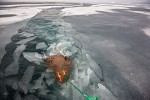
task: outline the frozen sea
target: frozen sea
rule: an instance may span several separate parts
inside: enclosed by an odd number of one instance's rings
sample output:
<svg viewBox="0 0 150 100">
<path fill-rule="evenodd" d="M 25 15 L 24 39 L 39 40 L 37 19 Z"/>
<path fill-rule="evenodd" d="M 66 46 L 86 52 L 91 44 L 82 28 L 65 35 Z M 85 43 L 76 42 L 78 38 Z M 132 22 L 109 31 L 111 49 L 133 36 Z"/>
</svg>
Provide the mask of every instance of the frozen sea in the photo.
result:
<svg viewBox="0 0 150 100">
<path fill-rule="evenodd" d="M 64 55 L 68 55 L 74 63 L 72 67 L 70 81 L 82 90 L 85 94 L 93 97 L 97 96 L 101 100 L 150 100 L 150 32 L 150 5 L 148 4 L 125 5 L 121 4 L 85 4 L 54 3 L 50 4 L 19 4 L 1 5 L 0 10 L 0 47 L 1 49 L 0 54 L 1 58 L 0 71 L 0 98 L 7 100 L 85 100 L 69 83 L 65 84 L 59 84 L 56 82 L 52 71 L 48 70 L 42 59 L 43 57 L 52 55 L 56 53 L 60 53 Z"/>
</svg>

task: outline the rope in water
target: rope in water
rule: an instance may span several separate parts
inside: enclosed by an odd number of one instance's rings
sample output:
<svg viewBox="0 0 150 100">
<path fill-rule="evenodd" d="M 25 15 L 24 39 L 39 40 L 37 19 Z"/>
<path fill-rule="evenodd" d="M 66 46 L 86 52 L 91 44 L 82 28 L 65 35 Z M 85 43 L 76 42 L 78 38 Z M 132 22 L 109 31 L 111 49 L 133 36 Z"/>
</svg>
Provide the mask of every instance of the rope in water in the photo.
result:
<svg viewBox="0 0 150 100">
<path fill-rule="evenodd" d="M 98 97 L 91 97 L 86 95 L 79 89 L 71 82 L 68 80 L 69 83 L 82 95 L 85 99 L 86 100 L 98 100 Z"/>
</svg>

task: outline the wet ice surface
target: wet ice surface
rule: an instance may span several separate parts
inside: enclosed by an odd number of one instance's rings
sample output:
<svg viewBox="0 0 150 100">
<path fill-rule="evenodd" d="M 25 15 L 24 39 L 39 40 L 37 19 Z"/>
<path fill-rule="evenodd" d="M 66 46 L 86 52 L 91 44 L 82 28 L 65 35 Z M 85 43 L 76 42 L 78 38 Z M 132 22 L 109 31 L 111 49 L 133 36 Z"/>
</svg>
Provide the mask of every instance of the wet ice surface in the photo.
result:
<svg viewBox="0 0 150 100">
<path fill-rule="evenodd" d="M 5 77 L 6 85 L 13 90 L 8 90 L 8 96 L 9 100 L 12 96 L 16 100 L 22 99 L 27 100 L 36 100 L 40 99 L 42 100 L 46 99 L 51 100 L 85 100 L 78 92 L 70 83 L 60 84 L 55 80 L 54 75 L 52 70 L 47 68 L 47 66 L 44 62 L 43 59 L 49 56 L 54 55 L 59 53 L 65 56 L 69 56 L 72 60 L 73 64 L 72 68 L 70 72 L 70 81 L 80 89 L 84 93 L 92 97 L 98 96 L 102 100 L 107 98 L 112 100 L 116 100 L 115 96 L 100 82 L 103 81 L 103 76 L 101 67 L 90 57 L 82 47 L 82 44 L 76 39 L 72 37 L 70 33 L 76 32 L 72 29 L 71 25 L 63 21 L 61 17 L 60 9 L 48 9 L 50 10 L 45 10 L 38 14 L 29 21 L 26 26 L 20 29 L 19 32 L 13 39 L 12 45 L 17 47 L 14 49 L 13 56 L 10 58 L 15 60 L 5 68 Z"/>
</svg>

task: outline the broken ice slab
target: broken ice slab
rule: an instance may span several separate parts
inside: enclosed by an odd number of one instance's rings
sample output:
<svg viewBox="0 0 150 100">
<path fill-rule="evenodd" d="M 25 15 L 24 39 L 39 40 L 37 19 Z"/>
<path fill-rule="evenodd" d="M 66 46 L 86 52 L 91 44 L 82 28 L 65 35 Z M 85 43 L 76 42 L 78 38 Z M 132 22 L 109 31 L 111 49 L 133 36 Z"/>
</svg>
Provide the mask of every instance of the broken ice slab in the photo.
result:
<svg viewBox="0 0 150 100">
<path fill-rule="evenodd" d="M 24 73 L 23 77 L 19 83 L 19 86 L 26 95 L 30 86 L 30 82 L 34 73 L 34 70 L 35 66 L 28 66 L 28 67 Z"/>
<path fill-rule="evenodd" d="M 71 86 L 72 94 L 72 100 L 86 100 L 82 97 L 81 96 L 77 90 L 76 90 L 74 86 Z M 71 82 L 76 86 L 78 86 L 76 82 L 74 81 Z"/>
<path fill-rule="evenodd" d="M 5 80 L 0 78 L 0 93 L 1 99 L 5 99 L 9 93 L 8 92 L 6 88 L 6 85 Z"/>
<path fill-rule="evenodd" d="M 89 82 L 90 75 L 89 77 L 89 75 L 85 75 L 82 80 L 82 86 L 84 87 L 88 86 Z"/>
<path fill-rule="evenodd" d="M 74 60 L 74 68 L 73 72 L 74 76 L 73 74 L 74 78 L 75 79 L 73 80 L 78 81 L 78 67 L 76 66 L 78 66 L 76 62 L 76 60 Z"/>
<path fill-rule="evenodd" d="M 14 100 L 23 100 L 23 99 L 19 93 L 20 92 L 16 92 L 14 96 Z"/>
<path fill-rule="evenodd" d="M 33 95 L 27 95 L 24 100 L 39 100 L 39 98 Z"/>
<path fill-rule="evenodd" d="M 36 52 L 23 52 L 24 59 L 25 57 L 28 61 L 33 62 L 43 62 L 42 58 L 41 60 L 42 56 L 43 55 L 41 55 Z"/>
<path fill-rule="evenodd" d="M 48 78 L 50 79 L 46 79 L 46 82 L 48 86 L 52 85 L 54 83 L 55 79 L 53 78 Z"/>
<path fill-rule="evenodd" d="M 47 48 L 47 46 L 44 42 L 40 42 L 42 43 L 38 43 L 36 46 L 36 49 L 43 49 Z"/>
<path fill-rule="evenodd" d="M 31 41 L 37 37 L 35 36 L 36 37 L 32 37 L 24 39 L 23 39 L 20 41 L 15 44 L 25 44 L 30 41 Z"/>
<path fill-rule="evenodd" d="M 13 56 L 14 62 L 7 66 L 5 70 L 5 76 L 13 75 L 18 73 L 19 65 L 18 61 L 21 54 L 24 50 L 26 47 L 25 45 L 21 45 L 17 47 L 14 52 Z"/>
<path fill-rule="evenodd" d="M 42 98 L 42 100 L 57 100 L 57 97 L 56 96 L 51 94 L 46 94 L 48 95 L 39 95 L 40 98 Z"/>
<path fill-rule="evenodd" d="M 18 34 L 21 34 L 21 37 L 31 37 L 35 35 L 30 33 L 24 32 Z"/>
<path fill-rule="evenodd" d="M 18 62 L 14 62 L 12 63 L 8 66 L 6 67 L 5 72 L 5 76 L 14 75 L 18 73 L 19 67 L 19 63 Z"/>
<path fill-rule="evenodd" d="M 78 77 L 80 78 L 84 78 L 85 75 L 86 77 L 86 70 L 79 68 L 78 69 Z"/>
<path fill-rule="evenodd" d="M 27 46 L 23 44 L 19 46 L 18 45 L 14 52 L 13 57 L 16 62 L 18 62 L 20 55 L 25 49 L 26 47 Z"/>
<path fill-rule="evenodd" d="M 44 82 L 43 81 L 40 88 L 38 88 L 38 94 L 41 95 L 47 95 L 51 90 L 48 88 L 46 83 Z"/>
<path fill-rule="evenodd" d="M 63 89 L 59 90 L 59 92 L 62 96 L 69 97 L 70 92 L 69 94 L 70 91 L 69 90 L 71 86 L 69 83 L 65 83 L 67 84 L 61 84 L 61 88 Z"/>
<path fill-rule="evenodd" d="M 92 69 L 93 71 L 100 79 L 101 80 L 103 80 L 103 73 L 102 69 L 91 57 L 87 54 L 86 54 L 88 61 L 89 59 L 91 71 Z"/>
<path fill-rule="evenodd" d="M 98 87 L 96 92 L 96 96 L 97 94 L 100 98 L 100 100 L 117 100 L 117 99 L 105 86 L 99 83 L 98 82 Z"/>
<path fill-rule="evenodd" d="M 89 68 L 88 67 L 87 74 L 89 75 L 93 73 L 95 73 Z"/>
<path fill-rule="evenodd" d="M 59 43 L 54 43 L 49 46 L 51 47 L 48 47 L 47 51 L 46 55 L 47 53 L 47 56 L 55 55 L 55 54 L 59 53 L 65 56 L 73 56 L 77 51 L 78 50 L 74 47 L 73 46 L 71 43 L 72 42 L 66 41 L 60 40 L 62 41 L 57 42 Z"/>
<path fill-rule="evenodd" d="M 18 81 L 14 81 L 12 87 L 15 91 L 16 90 L 18 89 Z"/>
<path fill-rule="evenodd" d="M 48 69 L 47 67 L 46 72 L 53 72 L 53 70 L 49 68 Z"/>
<path fill-rule="evenodd" d="M 38 77 L 40 78 L 36 80 L 35 85 L 31 88 L 36 89 L 43 87 L 42 86 L 43 79 L 45 75 L 43 72 L 40 77 Z"/>
</svg>

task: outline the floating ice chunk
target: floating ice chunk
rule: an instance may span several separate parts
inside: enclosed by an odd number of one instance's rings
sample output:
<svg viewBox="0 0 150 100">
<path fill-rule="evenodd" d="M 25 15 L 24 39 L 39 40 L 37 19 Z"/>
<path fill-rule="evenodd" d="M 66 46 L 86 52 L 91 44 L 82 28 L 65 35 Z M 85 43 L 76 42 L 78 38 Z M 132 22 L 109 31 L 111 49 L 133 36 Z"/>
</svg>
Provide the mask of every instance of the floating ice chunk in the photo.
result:
<svg viewBox="0 0 150 100">
<path fill-rule="evenodd" d="M 21 35 L 21 37 L 30 37 L 35 36 L 33 34 L 25 32 L 20 33 Z"/>
<path fill-rule="evenodd" d="M 23 39 L 20 41 L 15 44 L 25 44 L 30 41 L 36 38 L 37 37 L 31 37 L 29 38 Z"/>
<path fill-rule="evenodd" d="M 13 57 L 16 62 L 18 62 L 20 55 L 25 49 L 26 47 L 27 46 L 23 44 L 19 46 L 18 45 L 14 52 Z"/>
<path fill-rule="evenodd" d="M 97 94 L 98 95 L 100 95 L 101 100 L 117 100 L 115 96 L 113 96 L 113 94 L 103 85 L 99 83 L 98 85 Z"/>
<path fill-rule="evenodd" d="M 77 51 L 77 48 L 73 47 L 73 46 L 70 42 L 66 41 L 60 41 L 57 43 L 50 44 L 52 45 L 47 49 L 47 51 L 48 56 L 54 55 L 59 53 L 65 56 L 70 56 L 74 55 Z"/>
<path fill-rule="evenodd" d="M 35 52 L 23 52 L 23 55 L 28 61 L 33 62 L 42 62 L 44 61 L 40 58 L 42 58 L 41 55 Z"/>
<path fill-rule="evenodd" d="M 103 79 L 102 70 L 100 66 L 87 54 L 86 54 L 88 61 L 89 59 L 91 71 L 92 69 L 96 75 L 99 75 L 97 76 L 101 79 L 99 80 Z"/>
<path fill-rule="evenodd" d="M 5 76 L 13 75 L 18 73 L 19 66 L 18 61 L 21 54 L 24 50 L 26 46 L 25 45 L 21 45 L 19 46 L 18 46 L 14 52 L 13 57 L 14 58 L 14 62 L 7 66 L 5 70 Z"/>
<path fill-rule="evenodd" d="M 6 88 L 5 80 L 0 78 L 0 93 L 1 97 L 4 97 L 2 96 L 7 97 L 8 93 L 9 94 Z"/>
<path fill-rule="evenodd" d="M 79 77 L 78 73 L 78 69 L 76 61 L 74 64 L 74 71 L 73 69 L 74 76 L 74 80 L 77 81 L 78 81 L 78 75 Z"/>
<path fill-rule="evenodd" d="M 26 95 L 29 89 L 30 83 L 30 82 L 32 78 L 34 71 L 35 66 L 28 66 L 28 67 L 24 73 L 24 75 L 20 82 L 19 81 L 19 86 L 23 91 Z"/>
<path fill-rule="evenodd" d="M 33 95 L 29 95 L 27 96 L 26 96 L 24 100 L 38 100 L 40 99 Z"/>
<path fill-rule="evenodd" d="M 82 80 L 82 86 L 84 87 L 88 86 L 89 82 L 90 75 L 89 77 L 89 75 L 85 75 Z"/>
<path fill-rule="evenodd" d="M 46 79 L 46 82 L 48 86 L 49 86 L 54 83 L 55 79 L 53 78 L 48 78 L 50 79 Z"/>
<path fill-rule="evenodd" d="M 88 67 L 87 74 L 89 75 L 93 73 L 93 71 L 89 68 Z"/>
<path fill-rule="evenodd" d="M 36 49 L 42 49 L 47 48 L 47 46 L 44 42 L 40 42 L 42 43 L 38 43 L 36 46 Z"/>
<path fill-rule="evenodd" d="M 19 66 L 18 62 L 14 62 L 12 63 L 8 66 L 6 67 L 5 72 L 5 76 L 13 75 L 18 73 Z"/>
<path fill-rule="evenodd" d="M 69 90 L 71 86 L 69 83 L 65 83 L 67 84 L 62 84 L 61 87 L 63 89 L 59 90 L 59 92 L 62 96 L 69 97 L 69 93 L 70 91 Z"/>
<path fill-rule="evenodd" d="M 33 89 L 37 89 L 42 87 L 42 82 L 45 75 L 44 73 L 40 75 L 42 76 L 38 77 L 40 78 L 36 80 L 35 85 L 33 88 Z"/>
<path fill-rule="evenodd" d="M 14 98 L 14 100 L 22 100 L 24 99 L 20 96 L 19 92 L 16 92 Z"/>
<path fill-rule="evenodd" d="M 72 86 L 71 85 L 72 93 L 72 100 L 83 100 L 85 99 L 81 99 L 81 96 L 76 89 Z M 72 81 L 72 82 L 76 87 L 77 85 L 77 83 Z"/>
<path fill-rule="evenodd" d="M 47 67 L 46 72 L 53 72 L 53 70 L 49 68 L 48 69 Z"/>
<path fill-rule="evenodd" d="M 39 96 L 43 99 L 41 100 L 57 100 L 55 95 L 49 94 L 45 95 L 41 95 Z"/>
<path fill-rule="evenodd" d="M 16 90 L 18 89 L 18 81 L 14 81 L 13 85 L 12 86 L 13 89 Z"/>
<path fill-rule="evenodd" d="M 96 86 L 93 84 L 89 84 L 89 89 L 93 91 L 96 91 Z"/>
<path fill-rule="evenodd" d="M 86 71 L 83 69 L 78 69 L 78 77 L 80 78 L 84 78 L 85 74 L 86 76 Z"/>
<path fill-rule="evenodd" d="M 35 57 L 37 57 L 39 59 L 43 59 L 43 56 L 40 54 L 36 52 L 35 53 Z"/>
</svg>

